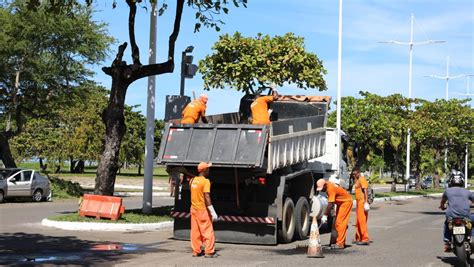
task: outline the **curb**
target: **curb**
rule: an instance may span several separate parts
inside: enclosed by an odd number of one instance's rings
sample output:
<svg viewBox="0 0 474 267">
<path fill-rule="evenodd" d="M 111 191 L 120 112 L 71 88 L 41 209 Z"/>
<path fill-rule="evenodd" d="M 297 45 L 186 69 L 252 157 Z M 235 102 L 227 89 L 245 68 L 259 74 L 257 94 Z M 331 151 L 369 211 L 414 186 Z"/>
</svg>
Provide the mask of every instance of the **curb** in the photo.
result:
<svg viewBox="0 0 474 267">
<path fill-rule="evenodd" d="M 63 230 L 80 231 L 110 231 L 117 232 L 140 231 L 154 231 L 163 229 L 168 228 L 173 226 L 173 221 L 166 221 L 158 223 L 131 224 L 122 224 L 103 223 L 81 222 L 55 221 L 47 219 L 43 219 L 41 223 L 44 226 L 58 228 Z"/>
<path fill-rule="evenodd" d="M 443 193 L 432 193 L 434 194 L 420 195 L 415 195 L 399 196 L 389 197 L 375 198 L 374 201 L 375 202 L 397 201 L 413 199 L 420 198 L 424 198 L 428 197 L 433 198 L 441 198 L 442 194 Z"/>
<path fill-rule="evenodd" d="M 168 221 L 157 223 L 133 224 L 121 224 L 103 223 L 81 222 L 55 221 L 50 220 L 45 218 L 41 221 L 43 226 L 58 228 L 63 230 L 82 231 L 113 231 L 117 232 L 138 231 L 155 231 L 171 227 L 173 226 L 173 221 Z M 377 198 L 374 199 L 374 203 L 377 202 L 396 201 L 412 199 L 429 197 L 434 198 L 440 198 L 442 195 L 442 193 L 433 193 L 435 194 L 422 195 L 404 196 L 400 196 Z M 130 195 L 133 193 L 124 193 Z M 352 204 L 355 205 L 355 199 Z"/>
</svg>

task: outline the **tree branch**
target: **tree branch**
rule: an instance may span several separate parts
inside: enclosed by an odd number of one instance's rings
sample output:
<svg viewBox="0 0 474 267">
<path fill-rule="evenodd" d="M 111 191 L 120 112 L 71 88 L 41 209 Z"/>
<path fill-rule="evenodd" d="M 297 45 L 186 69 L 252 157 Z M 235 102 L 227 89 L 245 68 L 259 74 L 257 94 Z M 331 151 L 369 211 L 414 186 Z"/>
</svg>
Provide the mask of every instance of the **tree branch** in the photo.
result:
<svg viewBox="0 0 474 267">
<path fill-rule="evenodd" d="M 174 24 L 173 31 L 169 38 L 169 43 L 168 60 L 173 62 L 173 70 L 174 68 L 174 60 L 175 44 L 180 30 L 180 26 L 182 15 L 184 3 L 184 0 L 177 0 L 177 3 L 176 12 Z"/>
<path fill-rule="evenodd" d="M 127 42 L 125 42 L 121 45 L 120 45 L 115 59 L 114 60 L 111 66 L 112 67 L 103 67 L 102 70 L 104 73 L 110 76 L 114 75 L 113 74 L 113 69 L 114 67 L 118 67 L 123 65 L 125 64 L 122 64 L 123 53 L 127 46 Z"/>
<path fill-rule="evenodd" d="M 128 18 L 129 32 L 129 37 L 131 45 L 133 64 L 136 65 L 141 65 L 140 60 L 139 49 L 136 43 L 135 36 L 135 20 L 137 7 L 136 6 L 136 1 L 130 0 L 126 1 L 130 8 L 129 19 Z"/>
<path fill-rule="evenodd" d="M 172 73 L 174 68 L 174 64 L 173 61 L 169 60 L 168 61 L 161 63 L 142 66 L 141 66 L 131 79 L 134 81 L 145 77 L 167 73 Z"/>
</svg>

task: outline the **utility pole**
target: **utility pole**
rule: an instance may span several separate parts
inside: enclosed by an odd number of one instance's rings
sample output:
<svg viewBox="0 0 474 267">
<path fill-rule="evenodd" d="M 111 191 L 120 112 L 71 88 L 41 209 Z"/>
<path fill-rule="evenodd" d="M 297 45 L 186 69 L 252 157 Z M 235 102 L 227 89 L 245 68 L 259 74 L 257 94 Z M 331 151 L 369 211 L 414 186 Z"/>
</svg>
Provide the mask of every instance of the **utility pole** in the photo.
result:
<svg viewBox="0 0 474 267">
<path fill-rule="evenodd" d="M 411 98 L 412 88 L 412 73 L 413 51 L 413 46 L 418 45 L 424 45 L 438 43 L 443 43 L 446 41 L 440 40 L 430 40 L 419 42 L 413 42 L 413 34 L 414 18 L 414 14 L 411 14 L 411 19 L 410 42 L 403 42 L 391 40 L 389 41 L 384 41 L 380 43 L 385 43 L 401 45 L 409 45 L 409 69 L 408 94 L 408 98 Z M 410 176 L 410 153 L 411 131 L 409 127 L 407 130 L 407 147 L 406 164 L 405 177 L 407 181 L 405 187 L 405 191 L 408 191 L 408 180 Z"/>
<path fill-rule="evenodd" d="M 465 76 L 461 74 L 461 75 L 450 76 L 449 73 L 449 56 L 447 56 L 446 75 L 447 76 L 442 76 L 432 75 L 426 76 L 428 77 L 440 79 L 442 79 L 446 81 L 445 94 L 445 100 L 448 101 L 449 99 L 449 80 L 459 78 Z M 446 141 L 446 145 L 444 159 L 444 168 L 446 175 L 448 171 L 447 169 L 447 165 L 448 147 L 447 139 Z"/>
<path fill-rule="evenodd" d="M 336 135 L 337 140 L 336 159 L 336 173 L 339 179 L 341 178 L 340 162 L 341 160 L 341 115 L 342 103 L 341 99 L 342 75 L 342 13 L 343 1 L 339 0 L 339 15 L 338 38 L 338 64 L 337 87 L 337 105 L 336 110 L 337 114 L 336 123 L 337 132 Z"/>
<path fill-rule="evenodd" d="M 468 173 L 469 155 L 469 143 L 466 143 L 465 146 L 465 167 L 464 165 L 465 188 L 469 187 L 468 186 Z M 474 96 L 474 94 L 470 94 L 470 77 L 474 76 L 474 74 L 466 74 L 468 75 L 464 75 L 467 79 L 466 93 L 465 94 L 461 93 L 458 93 L 454 92 L 454 94 L 465 95 L 467 99 L 468 98 L 471 96 Z M 472 104 L 468 105 L 471 106 L 471 105 Z"/>
<path fill-rule="evenodd" d="M 146 114 L 147 118 L 146 127 L 145 161 L 144 178 L 144 186 L 143 195 L 142 212 L 145 214 L 151 214 L 152 210 L 153 175 L 154 157 L 154 130 L 155 108 L 155 86 L 156 80 L 154 75 L 148 77 L 147 104 L 147 109 Z M 149 64 L 156 64 L 156 41 L 157 19 L 157 11 L 156 7 L 157 5 L 156 1 L 151 1 L 150 26 L 149 55 Z"/>
</svg>

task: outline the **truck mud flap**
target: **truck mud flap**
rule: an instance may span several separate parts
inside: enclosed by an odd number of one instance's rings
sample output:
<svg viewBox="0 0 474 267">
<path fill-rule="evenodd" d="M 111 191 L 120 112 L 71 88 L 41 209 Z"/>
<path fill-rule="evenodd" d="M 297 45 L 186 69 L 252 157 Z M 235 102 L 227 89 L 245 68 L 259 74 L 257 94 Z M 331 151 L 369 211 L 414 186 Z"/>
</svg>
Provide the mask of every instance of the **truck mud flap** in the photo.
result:
<svg viewBox="0 0 474 267">
<path fill-rule="evenodd" d="M 219 216 L 219 221 L 213 223 L 216 240 L 217 242 L 228 243 L 258 244 L 271 245 L 277 244 L 277 235 L 276 220 L 271 217 L 257 217 L 235 216 L 224 216 Z M 189 213 L 181 213 L 177 215 L 171 216 L 175 217 L 173 235 L 175 239 L 182 240 L 189 240 L 190 234 L 190 217 Z"/>
</svg>

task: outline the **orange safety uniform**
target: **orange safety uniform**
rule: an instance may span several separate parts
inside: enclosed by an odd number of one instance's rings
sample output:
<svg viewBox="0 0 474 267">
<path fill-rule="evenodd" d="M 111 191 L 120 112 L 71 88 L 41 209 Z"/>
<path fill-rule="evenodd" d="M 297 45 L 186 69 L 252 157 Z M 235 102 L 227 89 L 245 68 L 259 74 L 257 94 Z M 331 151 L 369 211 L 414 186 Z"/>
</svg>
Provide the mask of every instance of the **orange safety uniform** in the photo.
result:
<svg viewBox="0 0 474 267">
<path fill-rule="evenodd" d="M 270 118 L 268 112 L 268 104 L 273 102 L 275 97 L 271 96 L 261 96 L 256 99 L 251 105 L 252 119 L 252 124 L 270 124 Z"/>
<path fill-rule="evenodd" d="M 349 223 L 350 215 L 352 208 L 352 198 L 350 194 L 343 188 L 332 183 L 333 182 L 326 181 L 327 187 L 328 202 L 336 203 L 337 207 L 336 211 L 335 230 L 337 231 L 338 237 L 337 235 L 336 245 L 340 247 L 344 247 L 346 238 L 347 231 L 347 227 Z"/>
<path fill-rule="evenodd" d="M 356 224 L 355 226 L 356 230 L 355 237 L 355 241 L 365 242 L 369 242 L 369 237 L 367 228 L 368 212 L 364 210 L 365 197 L 362 189 L 366 189 L 366 193 L 368 189 L 368 182 L 364 176 L 360 175 L 355 185 L 356 209 Z"/>
<path fill-rule="evenodd" d="M 195 256 L 201 253 L 201 247 L 203 243 L 205 246 L 205 255 L 214 254 L 215 248 L 215 238 L 211 216 L 208 211 L 206 206 L 204 193 L 210 193 L 210 184 L 209 180 L 202 176 L 197 176 L 190 180 L 191 200 L 191 237 L 190 235 L 192 249 Z"/>
<path fill-rule="evenodd" d="M 190 124 L 197 123 L 200 117 L 205 117 L 206 105 L 202 100 L 198 99 L 196 99 L 187 105 L 184 109 L 182 113 L 182 116 L 181 123 L 186 124 Z"/>
</svg>

